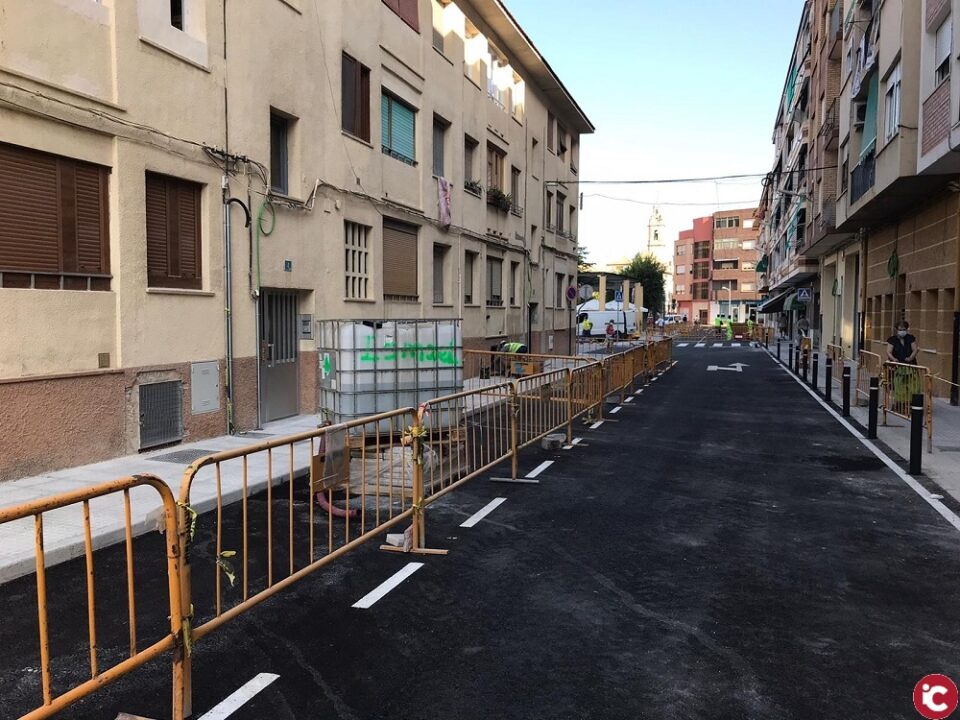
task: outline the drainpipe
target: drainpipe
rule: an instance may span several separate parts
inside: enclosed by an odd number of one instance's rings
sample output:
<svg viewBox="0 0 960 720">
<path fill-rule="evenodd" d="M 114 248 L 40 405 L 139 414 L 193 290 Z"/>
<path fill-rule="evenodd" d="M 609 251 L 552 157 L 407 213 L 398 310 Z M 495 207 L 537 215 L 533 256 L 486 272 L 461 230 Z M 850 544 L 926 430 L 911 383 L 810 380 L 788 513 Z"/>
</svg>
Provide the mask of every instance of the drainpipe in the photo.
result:
<svg viewBox="0 0 960 720">
<path fill-rule="evenodd" d="M 229 188 L 228 177 L 224 175 L 222 183 L 223 192 L 224 232 L 224 286 L 226 353 L 226 369 L 227 425 L 228 434 L 234 434 L 233 404 L 234 400 L 233 365 L 234 354 L 233 343 L 233 322 L 232 311 L 233 299 L 232 276 L 232 249 L 230 204 L 236 203 L 244 210 L 246 221 L 246 226 L 250 227 L 250 214 L 245 204 L 237 198 L 229 198 Z"/>
</svg>

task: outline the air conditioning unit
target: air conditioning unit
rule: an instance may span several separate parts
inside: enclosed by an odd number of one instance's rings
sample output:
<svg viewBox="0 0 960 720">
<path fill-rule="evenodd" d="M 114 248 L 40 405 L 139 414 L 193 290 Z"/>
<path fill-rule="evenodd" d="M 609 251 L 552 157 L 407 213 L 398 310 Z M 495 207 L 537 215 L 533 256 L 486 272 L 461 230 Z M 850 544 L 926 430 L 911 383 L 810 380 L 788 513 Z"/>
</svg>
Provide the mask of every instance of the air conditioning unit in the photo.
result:
<svg viewBox="0 0 960 720">
<path fill-rule="evenodd" d="M 867 102 L 855 102 L 853 105 L 853 127 L 857 129 L 862 129 L 865 123 L 867 107 Z"/>
</svg>

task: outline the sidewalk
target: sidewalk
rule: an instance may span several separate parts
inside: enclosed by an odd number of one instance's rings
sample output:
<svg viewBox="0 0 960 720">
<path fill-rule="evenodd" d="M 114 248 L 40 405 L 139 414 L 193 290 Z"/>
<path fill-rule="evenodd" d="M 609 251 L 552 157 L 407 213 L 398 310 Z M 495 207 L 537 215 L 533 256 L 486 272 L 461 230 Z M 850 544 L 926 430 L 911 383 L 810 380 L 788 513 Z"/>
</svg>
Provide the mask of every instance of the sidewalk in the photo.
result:
<svg viewBox="0 0 960 720">
<path fill-rule="evenodd" d="M 927 451 L 927 435 L 924 429 L 924 450 L 922 458 L 922 472 L 956 499 L 960 501 L 960 407 L 951 406 L 944 398 L 934 398 L 933 447 L 932 452 Z M 880 398 L 881 406 L 878 416 L 878 438 L 906 461 L 910 454 L 910 420 L 888 413 L 885 426 L 882 412 L 883 394 L 881 389 Z M 857 397 L 857 368 L 855 363 L 847 362 L 847 366 L 851 368 L 851 417 L 864 427 L 868 425 L 867 399 Z M 842 391 L 839 379 L 843 372 L 842 368 L 834 368 L 832 404 L 839 412 L 842 402 Z M 820 356 L 817 387 L 822 397 L 825 389 L 825 356 Z M 788 350 L 785 342 L 781 347 L 782 359 L 785 365 L 788 361 Z M 771 344 L 769 351 L 776 359 L 776 346 Z"/>
<path fill-rule="evenodd" d="M 153 474 L 165 481 L 177 499 L 185 469 L 196 459 L 219 451 L 235 449 L 273 438 L 305 432 L 317 428 L 317 416 L 303 415 L 265 424 L 261 431 L 232 436 L 222 436 L 10 481 L 0 484 L 0 508 L 87 487 L 107 481 L 140 473 Z M 44 513 L 44 547 L 47 567 L 84 554 L 82 505 Z M 35 570 L 33 518 L 0 525 L 0 584 Z M 94 549 L 104 547 L 123 540 L 125 533 L 123 494 L 117 493 L 90 501 L 91 527 Z M 131 491 L 132 528 L 135 536 L 157 529 L 161 502 L 153 488 L 139 487 Z M 212 469 L 200 472 L 191 492 L 192 507 L 199 513 L 216 506 L 216 492 Z M 221 471 L 222 492 L 225 503 L 238 499 L 242 493 L 242 464 L 238 461 L 223 463 Z M 248 494 L 266 487 L 267 470 L 265 454 L 259 453 L 251 457 L 248 467 Z M 275 459 L 273 470 L 275 482 L 288 477 L 290 468 L 289 452 L 283 459 Z M 309 468 L 309 448 L 304 447 L 294 458 L 294 471 L 298 473 Z"/>
</svg>

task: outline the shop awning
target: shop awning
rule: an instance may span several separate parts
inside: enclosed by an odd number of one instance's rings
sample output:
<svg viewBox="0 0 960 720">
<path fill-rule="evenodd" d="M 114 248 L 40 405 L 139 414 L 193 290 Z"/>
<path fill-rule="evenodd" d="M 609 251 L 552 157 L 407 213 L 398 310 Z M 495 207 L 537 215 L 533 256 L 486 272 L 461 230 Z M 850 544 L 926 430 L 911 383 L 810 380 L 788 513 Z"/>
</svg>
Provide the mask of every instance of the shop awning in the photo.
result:
<svg viewBox="0 0 960 720">
<path fill-rule="evenodd" d="M 801 308 L 805 308 L 806 304 L 798 300 L 798 292 L 792 292 L 786 299 L 783 306 L 783 310 L 786 312 L 795 311 Z"/>
<path fill-rule="evenodd" d="M 781 294 L 763 301 L 756 311 L 761 314 L 765 314 L 778 313 L 784 309 L 785 301 L 797 293 L 789 290 Z"/>
</svg>

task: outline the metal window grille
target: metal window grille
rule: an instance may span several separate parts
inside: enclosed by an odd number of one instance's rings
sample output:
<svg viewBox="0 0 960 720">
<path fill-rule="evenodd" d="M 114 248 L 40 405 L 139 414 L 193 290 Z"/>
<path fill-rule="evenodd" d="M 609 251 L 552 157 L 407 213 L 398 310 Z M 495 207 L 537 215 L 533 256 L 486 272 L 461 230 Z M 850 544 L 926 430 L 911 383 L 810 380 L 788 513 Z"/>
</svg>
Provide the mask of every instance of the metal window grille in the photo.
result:
<svg viewBox="0 0 960 720">
<path fill-rule="evenodd" d="M 179 380 L 164 382 L 141 384 L 139 388 L 140 450 L 179 441 L 183 438 L 182 407 L 182 384 Z"/>
<path fill-rule="evenodd" d="M 345 296 L 349 299 L 369 299 L 369 227 L 345 220 Z"/>
</svg>

